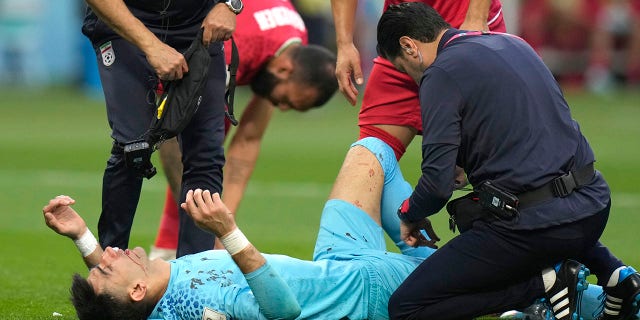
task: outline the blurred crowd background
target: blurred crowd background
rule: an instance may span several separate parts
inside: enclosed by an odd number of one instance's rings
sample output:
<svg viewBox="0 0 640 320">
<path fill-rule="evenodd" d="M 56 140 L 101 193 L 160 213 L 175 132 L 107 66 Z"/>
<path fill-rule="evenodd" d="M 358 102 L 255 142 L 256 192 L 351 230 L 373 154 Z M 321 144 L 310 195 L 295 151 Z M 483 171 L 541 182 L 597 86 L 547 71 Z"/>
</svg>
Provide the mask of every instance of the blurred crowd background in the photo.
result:
<svg viewBox="0 0 640 320">
<path fill-rule="evenodd" d="M 522 37 L 536 49 L 564 87 L 587 90 L 600 93 L 623 87 L 638 87 L 640 83 L 640 0 L 503 0 L 508 31 Z M 0 85 L 21 86 L 35 88 L 56 85 L 75 85 L 92 95 L 101 96 L 101 89 L 95 65 L 96 59 L 88 40 L 79 32 L 86 2 L 78 0 L 0 0 Z M 307 24 L 311 43 L 323 45 L 335 51 L 334 31 L 329 0 L 292 0 Z M 382 10 L 383 0 L 360 0 L 355 41 L 361 51 L 364 71 L 369 70 L 371 60 L 375 55 L 376 24 Z"/>
</svg>

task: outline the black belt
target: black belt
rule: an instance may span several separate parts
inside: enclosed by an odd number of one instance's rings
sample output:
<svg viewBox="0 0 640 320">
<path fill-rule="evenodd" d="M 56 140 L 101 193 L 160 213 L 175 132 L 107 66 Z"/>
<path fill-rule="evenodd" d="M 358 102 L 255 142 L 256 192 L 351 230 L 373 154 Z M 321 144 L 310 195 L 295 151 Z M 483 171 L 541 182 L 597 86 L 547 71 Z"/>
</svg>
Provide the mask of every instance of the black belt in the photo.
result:
<svg viewBox="0 0 640 320">
<path fill-rule="evenodd" d="M 572 193 L 575 190 L 589 183 L 592 179 L 595 173 L 593 163 L 589 164 L 576 170 L 573 170 L 566 174 L 556 178 L 544 185 L 536 189 L 519 194 L 517 196 L 519 200 L 519 208 L 525 207 L 537 202 L 550 199 L 556 197 L 565 197 Z"/>
</svg>

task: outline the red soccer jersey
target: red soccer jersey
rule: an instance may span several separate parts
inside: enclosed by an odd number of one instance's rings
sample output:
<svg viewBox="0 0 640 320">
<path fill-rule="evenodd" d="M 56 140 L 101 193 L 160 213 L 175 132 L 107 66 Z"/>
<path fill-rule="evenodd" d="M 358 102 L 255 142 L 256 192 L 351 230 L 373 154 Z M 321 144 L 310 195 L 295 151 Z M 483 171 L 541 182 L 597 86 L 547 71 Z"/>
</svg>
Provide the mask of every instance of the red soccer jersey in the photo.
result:
<svg viewBox="0 0 640 320">
<path fill-rule="evenodd" d="M 276 55 L 280 49 L 292 42 L 307 44 L 308 40 L 307 30 L 302 19 L 289 0 L 259 0 L 255 1 L 244 1 L 244 10 L 237 16 L 236 29 L 233 36 L 237 46 L 240 59 L 236 79 L 237 85 L 248 85 L 268 60 Z M 226 63 L 229 64 L 231 60 L 231 42 L 227 41 L 224 48 Z"/>
<path fill-rule="evenodd" d="M 422 2 L 434 8 L 452 27 L 457 28 L 462 24 L 466 16 L 470 0 L 424 0 L 420 1 L 416 0 L 412 1 L 400 0 L 385 0 L 384 7 L 385 11 L 390 4 L 397 4 L 405 2 Z M 490 7 L 488 21 L 490 25 L 500 14 L 502 7 L 499 0 L 493 0 Z"/>
</svg>

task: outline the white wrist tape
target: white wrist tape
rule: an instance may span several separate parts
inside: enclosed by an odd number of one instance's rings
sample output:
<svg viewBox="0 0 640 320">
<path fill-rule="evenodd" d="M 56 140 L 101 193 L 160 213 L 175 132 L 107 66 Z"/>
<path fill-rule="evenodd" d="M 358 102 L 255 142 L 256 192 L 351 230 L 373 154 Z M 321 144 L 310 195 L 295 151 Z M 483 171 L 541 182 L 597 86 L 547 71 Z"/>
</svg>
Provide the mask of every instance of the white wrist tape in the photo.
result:
<svg viewBox="0 0 640 320">
<path fill-rule="evenodd" d="M 84 234 L 78 239 L 73 241 L 84 258 L 86 257 L 96 250 L 97 245 L 98 247 L 98 242 L 90 230 L 89 231 L 88 227 Z"/>
<path fill-rule="evenodd" d="M 235 230 L 221 238 L 220 240 L 230 255 L 234 255 L 238 253 L 244 249 L 249 245 L 249 241 L 239 228 L 236 228 Z"/>
</svg>

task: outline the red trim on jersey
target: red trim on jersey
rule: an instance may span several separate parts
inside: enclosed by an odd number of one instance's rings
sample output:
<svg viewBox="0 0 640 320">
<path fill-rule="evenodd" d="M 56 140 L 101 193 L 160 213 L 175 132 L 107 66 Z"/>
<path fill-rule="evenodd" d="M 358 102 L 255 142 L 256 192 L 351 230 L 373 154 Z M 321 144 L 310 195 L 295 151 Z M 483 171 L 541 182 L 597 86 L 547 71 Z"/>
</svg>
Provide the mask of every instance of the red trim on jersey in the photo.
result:
<svg viewBox="0 0 640 320">
<path fill-rule="evenodd" d="M 374 126 L 361 126 L 360 129 L 359 140 L 368 137 L 374 137 L 380 139 L 392 148 L 398 162 L 406 151 L 406 148 L 402 142 L 394 136 L 385 131 L 384 130 Z"/>
</svg>

